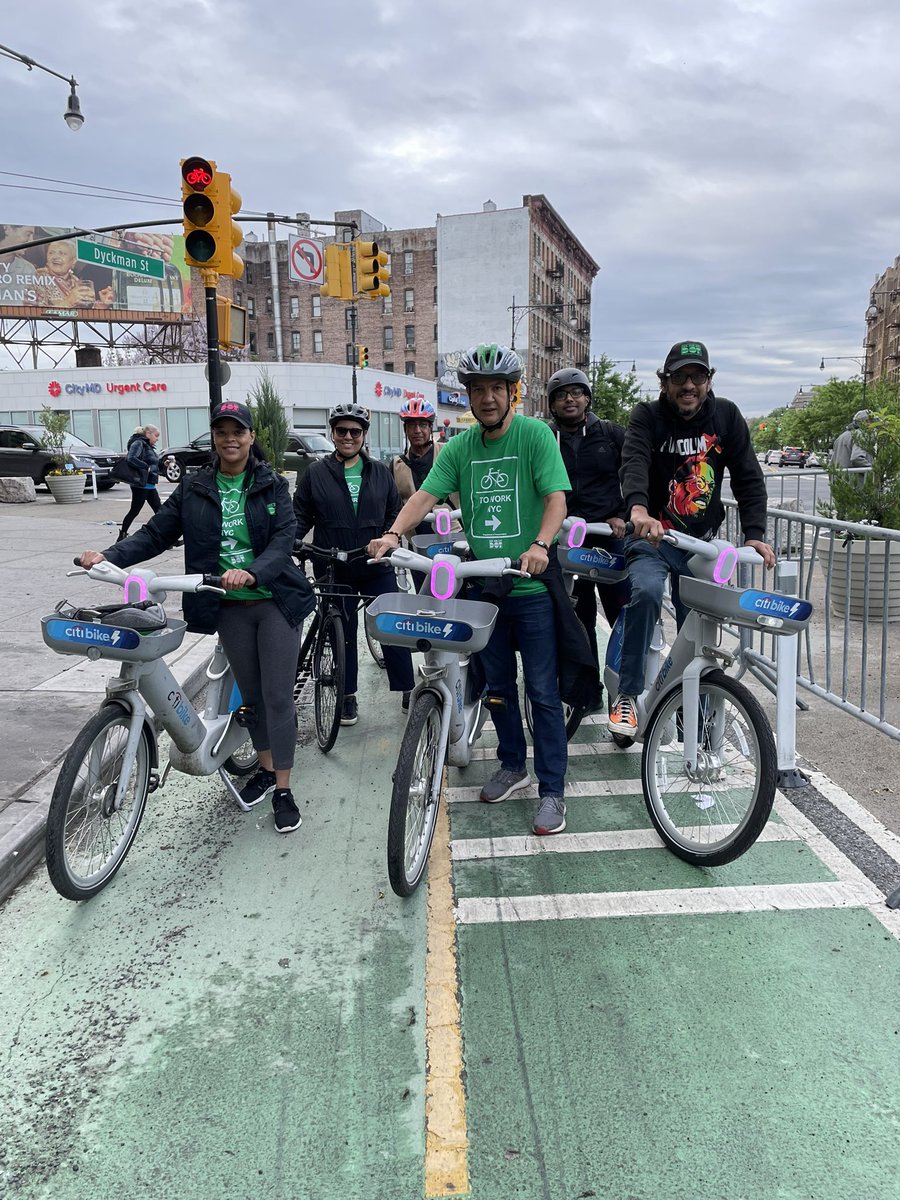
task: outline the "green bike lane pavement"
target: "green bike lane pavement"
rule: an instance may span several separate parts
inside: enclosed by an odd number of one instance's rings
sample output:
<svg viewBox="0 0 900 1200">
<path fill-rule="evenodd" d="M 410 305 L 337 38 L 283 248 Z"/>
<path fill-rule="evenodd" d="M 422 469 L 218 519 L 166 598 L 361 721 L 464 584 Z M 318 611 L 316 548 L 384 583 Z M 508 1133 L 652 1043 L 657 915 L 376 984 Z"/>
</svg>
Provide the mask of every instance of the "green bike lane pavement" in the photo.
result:
<svg viewBox="0 0 900 1200">
<path fill-rule="evenodd" d="M 0 908 L 0 1191 L 28 1200 L 86 1200 L 101 1196 L 386 1200 L 458 1194 L 481 1200 L 590 1196 L 624 1199 L 891 1196 L 900 1171 L 896 1119 L 898 950 L 867 881 L 783 801 L 763 840 L 743 860 L 716 871 L 695 871 L 657 847 L 638 792 L 639 756 L 613 750 L 597 727 L 584 726 L 573 747 L 568 832 L 554 839 L 530 838 L 531 799 L 520 797 L 492 807 L 469 802 L 494 765 L 488 748 L 446 788 L 453 840 L 436 840 L 428 883 L 407 903 L 394 898 L 386 883 L 385 840 L 390 779 L 400 738 L 399 705 L 372 664 L 363 664 L 360 724 L 342 731 L 332 755 L 301 747 L 294 782 L 305 824 L 294 834 L 278 838 L 267 806 L 241 815 L 213 781 L 174 776 L 152 797 L 135 846 L 113 885 L 86 905 L 61 900 L 40 870 Z M 450 957 L 426 975 L 426 935 Z M 579 915 L 585 897 L 602 918 Z"/>
<path fill-rule="evenodd" d="M 466 1098 L 467 1188 L 472 1200 L 559 1200 L 593 1196 L 616 1200 L 829 1200 L 900 1195 L 900 1145 L 896 1098 L 900 1067 L 900 923 L 877 889 L 781 795 L 763 837 L 745 856 L 723 867 L 696 869 L 660 847 L 640 795 L 640 753 L 615 749 L 593 719 L 577 733 L 570 762 L 567 831 L 551 839 L 529 837 L 534 800 L 527 792 L 491 808 L 475 802 L 483 763 L 450 774 L 449 800 Z"/>
</svg>

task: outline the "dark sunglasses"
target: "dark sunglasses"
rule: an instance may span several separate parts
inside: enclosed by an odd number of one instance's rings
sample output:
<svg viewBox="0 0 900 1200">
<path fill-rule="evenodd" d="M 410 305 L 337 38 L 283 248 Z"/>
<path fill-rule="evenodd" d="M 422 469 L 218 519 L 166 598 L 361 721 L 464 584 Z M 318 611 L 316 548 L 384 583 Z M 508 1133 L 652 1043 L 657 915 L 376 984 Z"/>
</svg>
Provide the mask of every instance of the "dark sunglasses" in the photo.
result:
<svg viewBox="0 0 900 1200">
<path fill-rule="evenodd" d="M 680 386 L 689 380 L 694 384 L 698 386 L 708 381 L 710 377 L 710 371 L 700 367 L 691 369 L 684 369 L 673 372 L 668 375 L 669 380 L 677 386 Z"/>
<path fill-rule="evenodd" d="M 362 437 L 364 432 L 361 428 L 338 426 L 334 426 L 333 431 L 336 436 L 344 438 L 353 438 Z"/>
</svg>

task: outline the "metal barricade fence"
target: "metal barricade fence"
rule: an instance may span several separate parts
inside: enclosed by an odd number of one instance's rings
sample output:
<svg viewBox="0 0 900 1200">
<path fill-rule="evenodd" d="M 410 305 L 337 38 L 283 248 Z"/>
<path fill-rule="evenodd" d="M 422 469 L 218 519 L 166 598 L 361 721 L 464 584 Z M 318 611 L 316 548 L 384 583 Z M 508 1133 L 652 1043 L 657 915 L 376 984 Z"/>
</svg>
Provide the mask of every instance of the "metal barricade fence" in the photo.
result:
<svg viewBox="0 0 900 1200">
<path fill-rule="evenodd" d="M 767 537 L 779 560 L 774 583 L 775 589 L 813 602 L 813 619 L 801 638 L 779 638 L 751 630 L 732 630 L 740 645 L 740 662 L 778 697 L 776 725 L 780 777 L 788 770 L 788 745 L 793 756 L 793 699 L 789 720 L 785 711 L 792 677 L 797 686 L 894 739 L 900 741 L 900 647 L 892 646 L 890 634 L 900 620 L 900 531 L 843 522 L 785 508 L 769 508 Z M 742 541 L 736 503 L 726 500 L 725 536 Z M 762 568 L 753 568 L 753 575 L 741 582 L 762 585 Z M 780 659 L 782 685 L 776 692 L 776 652 Z"/>
</svg>

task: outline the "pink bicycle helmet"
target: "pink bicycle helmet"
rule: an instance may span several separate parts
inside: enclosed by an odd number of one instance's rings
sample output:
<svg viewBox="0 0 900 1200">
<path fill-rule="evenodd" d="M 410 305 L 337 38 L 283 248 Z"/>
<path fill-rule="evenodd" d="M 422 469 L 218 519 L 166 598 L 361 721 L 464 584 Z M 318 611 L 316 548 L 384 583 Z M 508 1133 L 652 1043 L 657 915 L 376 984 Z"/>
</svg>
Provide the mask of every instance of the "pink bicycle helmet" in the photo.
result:
<svg viewBox="0 0 900 1200">
<path fill-rule="evenodd" d="M 433 424 L 436 419 L 436 411 L 429 401 L 415 397 L 404 402 L 399 412 L 401 421 L 416 420 L 425 420 Z"/>
</svg>

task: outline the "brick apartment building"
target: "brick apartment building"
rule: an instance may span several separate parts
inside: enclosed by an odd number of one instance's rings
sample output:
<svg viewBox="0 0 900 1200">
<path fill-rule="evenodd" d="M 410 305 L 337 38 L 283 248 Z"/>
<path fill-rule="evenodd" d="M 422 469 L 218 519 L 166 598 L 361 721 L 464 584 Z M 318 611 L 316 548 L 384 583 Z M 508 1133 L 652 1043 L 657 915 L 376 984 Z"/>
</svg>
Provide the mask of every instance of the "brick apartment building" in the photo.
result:
<svg viewBox="0 0 900 1200">
<path fill-rule="evenodd" d="M 886 379 L 893 382 L 900 380 L 900 256 L 879 276 L 870 289 L 869 304 L 866 312 L 865 365 L 869 379 Z"/>
</svg>

